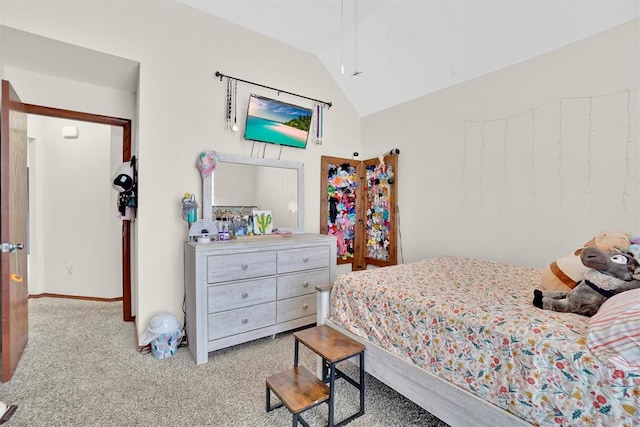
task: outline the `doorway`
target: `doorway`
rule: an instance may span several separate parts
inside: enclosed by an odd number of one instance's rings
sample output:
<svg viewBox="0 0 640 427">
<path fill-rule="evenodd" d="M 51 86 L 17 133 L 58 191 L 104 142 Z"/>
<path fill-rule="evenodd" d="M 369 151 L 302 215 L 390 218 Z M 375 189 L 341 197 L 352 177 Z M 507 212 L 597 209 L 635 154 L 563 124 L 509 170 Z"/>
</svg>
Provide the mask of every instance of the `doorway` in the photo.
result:
<svg viewBox="0 0 640 427">
<path fill-rule="evenodd" d="M 50 107 L 26 104 L 27 113 L 31 115 L 85 122 L 96 124 L 107 125 L 119 128 L 122 141 L 122 162 L 131 160 L 131 120 L 60 109 Z M 121 255 L 122 263 L 121 279 L 122 283 L 123 321 L 132 321 L 136 318 L 132 310 L 131 273 L 131 222 L 123 219 L 122 224 Z M 70 260 L 68 261 L 62 261 L 69 275 L 73 275 L 74 263 Z M 86 245 L 94 245 L 100 242 L 92 242 L 88 237 Z M 77 208 L 81 210 L 81 203 L 69 211 L 73 213 Z M 90 230 L 81 230 L 85 235 L 90 236 Z M 112 207 L 114 214 L 116 209 L 114 204 Z"/>
</svg>

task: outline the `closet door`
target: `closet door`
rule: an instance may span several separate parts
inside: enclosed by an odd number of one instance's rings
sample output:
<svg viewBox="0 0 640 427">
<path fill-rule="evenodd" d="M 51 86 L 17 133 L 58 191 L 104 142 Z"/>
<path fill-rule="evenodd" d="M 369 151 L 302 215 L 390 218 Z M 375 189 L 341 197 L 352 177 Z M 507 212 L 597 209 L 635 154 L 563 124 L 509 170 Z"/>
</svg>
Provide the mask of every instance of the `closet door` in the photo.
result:
<svg viewBox="0 0 640 427">
<path fill-rule="evenodd" d="M 352 264 L 352 270 L 360 270 L 365 268 L 362 245 L 363 239 L 363 224 L 364 202 L 362 189 L 364 177 L 363 173 L 364 169 L 362 161 L 326 156 L 321 157 L 321 203 L 320 230 L 322 234 L 333 235 L 337 236 L 337 264 Z"/>
<path fill-rule="evenodd" d="M 365 265 L 387 266 L 397 264 L 397 190 L 398 186 L 397 175 L 397 155 L 393 154 L 363 161 L 364 167 L 364 200 L 365 204 L 363 215 L 364 234 L 363 239 L 364 243 L 363 254 Z"/>
</svg>

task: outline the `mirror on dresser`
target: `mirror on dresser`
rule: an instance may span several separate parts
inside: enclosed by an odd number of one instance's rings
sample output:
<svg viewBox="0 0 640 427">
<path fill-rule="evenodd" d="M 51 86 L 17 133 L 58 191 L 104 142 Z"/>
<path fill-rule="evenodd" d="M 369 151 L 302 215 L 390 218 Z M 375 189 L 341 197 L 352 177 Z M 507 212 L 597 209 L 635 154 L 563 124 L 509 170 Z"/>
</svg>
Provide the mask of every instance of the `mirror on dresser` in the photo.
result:
<svg viewBox="0 0 640 427">
<path fill-rule="evenodd" d="M 296 233 L 304 233 L 304 165 L 298 162 L 249 157 L 218 153 L 218 161 L 213 173 L 203 179 L 203 218 L 215 220 L 220 217 L 221 213 L 241 210 L 245 213 L 250 213 L 254 209 L 271 211 L 274 229 L 284 230 Z"/>
</svg>

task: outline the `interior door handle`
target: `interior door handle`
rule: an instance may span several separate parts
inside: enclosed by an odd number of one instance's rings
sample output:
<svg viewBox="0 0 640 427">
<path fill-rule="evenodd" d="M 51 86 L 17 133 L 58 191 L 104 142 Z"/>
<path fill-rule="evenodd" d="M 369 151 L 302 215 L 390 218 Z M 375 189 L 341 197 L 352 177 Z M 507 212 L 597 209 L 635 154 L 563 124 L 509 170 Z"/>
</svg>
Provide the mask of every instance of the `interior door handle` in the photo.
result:
<svg viewBox="0 0 640 427">
<path fill-rule="evenodd" d="M 24 244 L 22 243 L 16 243 L 18 244 L 10 243 L 2 243 L 1 246 L 1 251 L 4 253 L 11 252 L 15 252 L 15 251 L 24 249 Z"/>
</svg>

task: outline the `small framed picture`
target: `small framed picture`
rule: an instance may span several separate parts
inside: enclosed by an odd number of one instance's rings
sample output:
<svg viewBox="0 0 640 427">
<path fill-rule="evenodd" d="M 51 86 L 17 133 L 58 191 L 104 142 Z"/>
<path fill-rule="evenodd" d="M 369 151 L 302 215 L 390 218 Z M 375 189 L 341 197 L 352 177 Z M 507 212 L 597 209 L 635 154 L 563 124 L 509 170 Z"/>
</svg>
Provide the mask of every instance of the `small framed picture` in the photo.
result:
<svg viewBox="0 0 640 427">
<path fill-rule="evenodd" d="M 232 220 L 233 224 L 233 229 L 235 237 L 240 237 L 249 236 L 252 231 L 252 216 L 247 214 L 235 213 Z"/>
<path fill-rule="evenodd" d="M 254 235 L 262 235 L 271 234 L 273 230 L 272 214 L 270 210 L 253 210 L 252 214 L 253 226 L 253 231 Z"/>
</svg>

